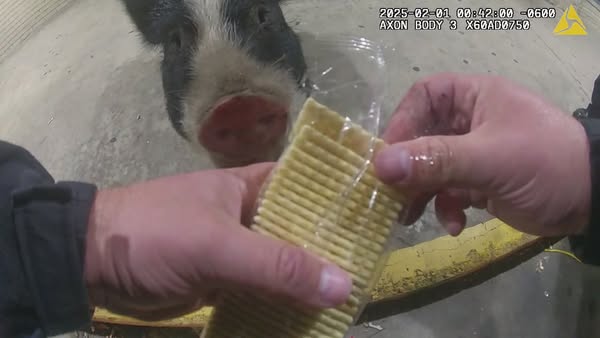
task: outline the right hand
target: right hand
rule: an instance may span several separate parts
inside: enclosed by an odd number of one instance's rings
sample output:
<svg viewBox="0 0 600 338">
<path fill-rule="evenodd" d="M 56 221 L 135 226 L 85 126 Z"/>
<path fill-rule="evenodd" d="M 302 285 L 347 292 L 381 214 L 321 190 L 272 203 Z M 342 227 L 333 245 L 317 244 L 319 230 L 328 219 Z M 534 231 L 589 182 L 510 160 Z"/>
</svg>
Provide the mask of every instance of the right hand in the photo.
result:
<svg viewBox="0 0 600 338">
<path fill-rule="evenodd" d="M 351 291 L 352 281 L 344 270 L 299 247 L 271 237 L 262 235 L 243 226 L 251 224 L 255 204 L 261 187 L 273 168 L 273 163 L 263 163 L 240 168 L 209 170 L 160 178 L 127 186 L 101 190 L 96 197 L 90 217 L 86 243 L 85 276 L 92 304 L 115 312 L 145 320 L 156 320 L 177 317 L 212 303 L 224 293 L 241 291 L 277 297 L 287 301 L 319 308 L 333 307 L 344 303 Z"/>
<path fill-rule="evenodd" d="M 466 218 L 463 210 L 471 206 L 487 209 L 493 215 L 521 231 L 539 236 L 561 236 L 579 233 L 587 224 L 591 200 L 591 178 L 587 137 L 584 129 L 580 123 L 543 98 L 518 85 L 499 77 L 443 73 L 429 77 L 413 85 L 399 105 L 383 137 L 389 146 L 380 152 L 375 159 L 376 172 L 383 181 L 419 193 L 406 215 L 404 223 L 411 224 L 423 213 L 426 204 L 435 196 L 436 214 L 451 235 L 458 235 L 465 226 Z"/>
</svg>

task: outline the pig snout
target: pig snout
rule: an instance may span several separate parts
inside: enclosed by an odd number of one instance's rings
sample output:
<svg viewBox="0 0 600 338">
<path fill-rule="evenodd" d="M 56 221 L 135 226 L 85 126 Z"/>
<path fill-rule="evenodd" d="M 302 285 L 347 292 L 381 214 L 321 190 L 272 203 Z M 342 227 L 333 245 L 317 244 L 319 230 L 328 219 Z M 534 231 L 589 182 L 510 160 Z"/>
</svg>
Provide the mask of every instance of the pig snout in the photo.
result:
<svg viewBox="0 0 600 338">
<path fill-rule="evenodd" d="M 198 46 L 191 61 L 191 76 L 185 95 L 182 99 L 181 116 L 182 125 L 189 141 L 198 148 L 209 153 L 214 163 L 219 167 L 241 166 L 259 162 L 272 161 L 276 160 L 282 152 L 287 130 L 306 95 L 299 88 L 294 78 L 288 71 L 277 66 L 264 63 L 249 50 L 230 41 L 224 39 L 216 41 L 208 41 Z"/>
<path fill-rule="evenodd" d="M 305 85 L 306 65 L 299 39 L 286 22 L 278 0 L 123 0 L 129 15 L 147 43 L 162 46 L 163 53 L 162 70 L 163 86 L 169 119 L 176 132 L 196 148 L 208 152 L 217 167 L 230 167 L 277 160 L 285 144 L 287 130 L 308 94 Z"/>
<path fill-rule="evenodd" d="M 289 107 L 275 99 L 266 96 L 252 95 L 237 95 L 222 98 L 209 113 L 208 118 L 201 124 L 198 134 L 198 141 L 209 153 L 213 154 L 213 158 L 219 166 L 229 166 L 238 164 L 242 165 L 248 163 L 274 160 L 280 150 L 280 146 L 286 134 L 289 117 Z"/>
<path fill-rule="evenodd" d="M 211 9 L 191 0 L 192 16 L 200 26 L 198 36 L 189 60 L 190 75 L 182 108 L 182 123 L 190 142 L 209 153 L 214 163 L 219 167 L 241 166 L 261 162 L 277 160 L 285 145 L 287 130 L 308 94 L 304 85 L 306 81 L 306 64 L 298 37 L 286 23 L 277 1 L 230 1 L 214 2 L 212 6 L 218 7 L 220 16 L 206 15 Z"/>
</svg>

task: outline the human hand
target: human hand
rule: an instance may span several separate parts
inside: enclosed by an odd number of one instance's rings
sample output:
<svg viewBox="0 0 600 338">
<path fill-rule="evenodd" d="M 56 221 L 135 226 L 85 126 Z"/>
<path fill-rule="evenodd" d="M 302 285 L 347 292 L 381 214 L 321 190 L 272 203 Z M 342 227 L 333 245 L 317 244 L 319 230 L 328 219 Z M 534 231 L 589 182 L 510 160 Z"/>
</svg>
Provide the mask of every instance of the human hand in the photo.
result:
<svg viewBox="0 0 600 338">
<path fill-rule="evenodd" d="M 406 213 L 404 223 L 411 224 L 422 214 L 427 203 L 435 196 L 435 206 L 437 217 L 451 235 L 458 235 L 465 226 L 466 218 L 463 210 L 469 207 L 484 208 L 500 219 L 523 232 L 544 236 L 563 236 L 580 232 L 587 224 L 591 198 L 591 178 L 587 137 L 581 124 L 541 97 L 518 85 L 500 77 L 443 73 L 426 78 L 412 86 L 396 110 L 383 137 L 390 146 L 380 152 L 374 161 L 376 171 L 382 180 L 421 193 L 413 198 L 413 204 Z"/>
<path fill-rule="evenodd" d="M 311 255 L 301 249 L 261 235 L 241 225 L 250 224 L 256 199 L 261 186 L 272 168 L 273 164 L 260 164 L 242 168 L 207 171 L 163 178 L 126 187 L 99 191 L 90 220 L 87 242 L 85 275 L 92 304 L 145 320 L 154 320 L 174 317 L 188 313 L 212 302 L 222 291 L 233 289 L 262 292 L 310 306 L 327 307 L 342 304 L 350 293 L 351 281 L 343 271 Z"/>
</svg>

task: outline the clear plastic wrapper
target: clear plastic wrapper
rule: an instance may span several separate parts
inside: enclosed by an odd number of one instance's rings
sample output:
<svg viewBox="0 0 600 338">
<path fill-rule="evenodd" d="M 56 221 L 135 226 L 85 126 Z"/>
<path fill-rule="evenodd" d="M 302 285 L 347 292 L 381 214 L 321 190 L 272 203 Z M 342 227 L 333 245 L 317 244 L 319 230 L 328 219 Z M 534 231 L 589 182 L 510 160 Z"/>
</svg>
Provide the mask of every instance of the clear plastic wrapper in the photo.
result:
<svg viewBox="0 0 600 338">
<path fill-rule="evenodd" d="M 373 41 L 361 37 L 344 36 L 331 39 L 316 37 L 309 45 L 307 52 L 337 57 L 321 58 L 307 56 L 311 98 L 290 131 L 288 147 L 259 195 L 253 229 L 264 234 L 293 243 L 317 254 L 339 265 L 353 276 L 354 286 L 351 299 L 341 307 L 319 313 L 307 313 L 287 305 L 260 299 L 253 295 L 226 295 L 215 307 L 215 311 L 203 334 L 203 338 L 224 337 L 267 337 L 290 338 L 313 337 L 343 337 L 348 327 L 354 323 L 370 299 L 371 289 L 379 277 L 389 252 L 389 241 L 394 223 L 402 206 L 402 197 L 376 179 L 372 169 L 372 160 L 376 150 L 384 144 L 378 137 L 385 93 L 386 64 L 382 47 Z M 314 113 L 305 113 L 312 108 Z"/>
<path fill-rule="evenodd" d="M 365 38 L 348 36 L 335 39 L 329 39 L 316 37 L 308 43 L 313 58 L 307 55 L 308 70 L 312 97 L 318 102 L 331 108 L 350 121 L 359 125 L 372 135 L 377 136 L 381 122 L 382 109 L 386 90 L 385 81 L 386 75 L 386 63 L 383 46 Z"/>
<path fill-rule="evenodd" d="M 372 137 L 358 152 L 363 162 L 355 173 L 351 183 L 342 190 L 336 192 L 335 208 L 320 216 L 320 220 L 314 233 L 313 245 L 324 245 L 324 240 L 319 236 L 319 232 L 328 226 L 333 226 L 329 220 L 338 218 L 342 208 L 348 201 L 348 196 L 362 179 L 368 166 L 372 161 L 375 151 L 375 141 L 382 129 L 384 100 L 386 96 L 386 82 L 387 72 L 384 46 L 370 39 L 349 35 L 330 38 L 317 36 L 308 44 L 313 56 L 307 55 L 308 61 L 309 84 L 311 88 L 311 98 L 338 113 L 346 120 L 346 124 L 337 136 L 338 142 L 342 142 L 352 124 L 358 125 Z M 372 276 L 369 287 L 365 292 L 365 298 L 361 300 L 361 308 L 368 302 L 371 289 L 376 281 L 390 251 L 389 239 L 379 261 L 378 271 Z M 367 193 L 374 199 L 379 192 L 377 187 Z M 304 248 L 310 249 L 311 243 L 303 243 Z M 263 190 L 268 186 L 268 180 Z"/>
</svg>

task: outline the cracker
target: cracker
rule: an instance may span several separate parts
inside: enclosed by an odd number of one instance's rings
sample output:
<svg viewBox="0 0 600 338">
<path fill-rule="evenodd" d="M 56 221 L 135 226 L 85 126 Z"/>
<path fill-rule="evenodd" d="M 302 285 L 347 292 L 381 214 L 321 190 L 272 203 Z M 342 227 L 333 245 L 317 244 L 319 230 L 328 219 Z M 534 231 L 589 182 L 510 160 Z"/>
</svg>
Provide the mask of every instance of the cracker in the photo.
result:
<svg viewBox="0 0 600 338">
<path fill-rule="evenodd" d="M 262 195 L 252 229 L 264 235 L 274 237 L 305 248 L 336 264 L 348 272 L 353 277 L 353 290 L 347 302 L 337 308 L 315 311 L 247 293 L 226 294 L 214 308 L 212 316 L 203 332 L 203 338 L 274 338 L 343 337 L 358 315 L 382 266 L 382 259 L 392 227 L 405 202 L 401 194 L 378 180 L 374 173 L 372 164 L 368 159 L 385 144 L 357 125 L 346 120 L 337 113 L 309 98 L 291 132 L 291 143 L 279 162 Z"/>
</svg>

